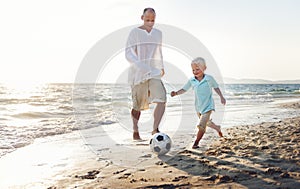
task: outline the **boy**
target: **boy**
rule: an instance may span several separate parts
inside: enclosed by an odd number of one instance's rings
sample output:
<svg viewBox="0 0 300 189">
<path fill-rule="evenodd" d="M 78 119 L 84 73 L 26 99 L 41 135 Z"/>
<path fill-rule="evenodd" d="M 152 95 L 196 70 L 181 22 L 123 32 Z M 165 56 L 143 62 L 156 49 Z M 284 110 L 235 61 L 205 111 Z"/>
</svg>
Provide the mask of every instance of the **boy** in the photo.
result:
<svg viewBox="0 0 300 189">
<path fill-rule="evenodd" d="M 161 79 L 164 74 L 164 67 L 161 47 L 162 45 L 162 32 L 155 28 L 153 28 L 155 21 L 156 14 L 154 8 L 145 8 L 141 17 L 143 21 L 143 25 L 133 29 L 130 33 L 127 42 L 125 52 L 126 58 L 131 65 L 129 72 L 128 79 L 131 87 L 133 106 L 131 111 L 131 115 L 133 122 L 133 140 L 141 140 L 138 128 L 138 122 L 141 114 L 141 110 L 145 110 L 149 108 L 149 103 L 156 103 L 156 106 L 154 112 L 154 121 L 152 134 L 159 132 L 158 128 L 163 115 L 165 111 L 166 95 L 166 91 Z M 148 100 L 149 97 L 150 102 Z"/>
<path fill-rule="evenodd" d="M 191 88 L 192 86 L 195 92 L 195 108 L 200 119 L 199 125 L 197 126 L 198 130 L 197 137 L 192 147 L 194 149 L 199 148 L 198 145 L 206 130 L 206 125 L 216 130 L 221 138 L 223 136 L 219 125 L 217 125 L 210 120 L 211 113 L 215 110 L 214 101 L 212 95 L 212 87 L 219 96 L 222 104 L 225 105 L 226 101 L 221 92 L 219 88 L 217 83 L 213 77 L 204 73 L 206 69 L 206 64 L 204 58 L 198 57 L 192 61 L 191 65 L 194 76 L 183 86 L 183 88 L 176 92 L 174 91 L 171 92 L 171 96 L 181 95 Z"/>
</svg>

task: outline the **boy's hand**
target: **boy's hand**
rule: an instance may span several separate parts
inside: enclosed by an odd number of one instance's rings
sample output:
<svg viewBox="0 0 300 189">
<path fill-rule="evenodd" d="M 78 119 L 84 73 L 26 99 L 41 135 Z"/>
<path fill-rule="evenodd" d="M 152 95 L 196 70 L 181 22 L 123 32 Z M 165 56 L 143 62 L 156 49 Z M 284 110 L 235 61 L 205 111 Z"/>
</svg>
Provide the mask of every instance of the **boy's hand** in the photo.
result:
<svg viewBox="0 0 300 189">
<path fill-rule="evenodd" d="M 176 96 L 176 92 L 174 91 L 171 92 L 171 97 L 172 97 Z"/>
<path fill-rule="evenodd" d="M 226 103 L 226 99 L 223 97 L 221 97 L 221 102 L 224 106 Z"/>
</svg>

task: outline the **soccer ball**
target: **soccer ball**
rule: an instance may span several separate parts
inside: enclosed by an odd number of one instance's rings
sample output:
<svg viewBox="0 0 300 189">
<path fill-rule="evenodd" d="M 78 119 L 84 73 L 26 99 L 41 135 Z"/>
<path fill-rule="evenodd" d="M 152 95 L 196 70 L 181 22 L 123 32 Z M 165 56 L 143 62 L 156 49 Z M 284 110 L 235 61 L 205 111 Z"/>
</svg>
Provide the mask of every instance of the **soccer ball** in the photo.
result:
<svg viewBox="0 0 300 189">
<path fill-rule="evenodd" d="M 171 147 L 171 141 L 170 137 L 166 134 L 162 133 L 156 133 L 152 138 L 150 141 L 150 148 L 152 151 L 154 153 L 158 155 L 163 155 L 170 151 Z"/>
</svg>

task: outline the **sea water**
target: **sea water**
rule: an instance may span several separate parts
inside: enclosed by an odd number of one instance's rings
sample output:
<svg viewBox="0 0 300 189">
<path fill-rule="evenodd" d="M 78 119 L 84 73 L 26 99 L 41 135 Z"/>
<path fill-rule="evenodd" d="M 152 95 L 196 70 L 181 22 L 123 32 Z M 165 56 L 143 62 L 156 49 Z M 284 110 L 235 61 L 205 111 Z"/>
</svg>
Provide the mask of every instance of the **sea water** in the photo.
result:
<svg viewBox="0 0 300 189">
<path fill-rule="evenodd" d="M 131 102 L 130 87 L 125 84 L 61 84 L 15 85 L 0 84 L 0 158 L 6 154 L 17 149 L 32 143 L 34 139 L 71 132 L 79 130 L 110 125 L 116 123 L 121 123 L 131 130 L 131 123 L 130 112 Z M 269 121 L 277 121 L 281 119 L 294 116 L 299 115 L 299 110 L 291 109 L 284 109 L 278 106 L 279 103 L 300 100 L 300 84 L 227 84 L 221 87 L 227 102 L 226 107 L 221 104 L 218 95 L 214 95 L 216 106 L 216 110 L 213 117 L 220 124 L 224 127 L 228 127 L 240 125 L 246 125 Z M 165 83 L 168 100 L 164 119 L 174 116 L 176 117 L 187 115 L 197 119 L 194 107 L 194 95 L 192 90 L 180 96 L 170 97 L 170 91 L 180 89 L 183 85 L 173 85 Z M 150 119 L 153 108 L 148 111 L 143 112 L 144 119 Z M 192 119 L 190 123 L 183 124 L 195 124 Z"/>
</svg>

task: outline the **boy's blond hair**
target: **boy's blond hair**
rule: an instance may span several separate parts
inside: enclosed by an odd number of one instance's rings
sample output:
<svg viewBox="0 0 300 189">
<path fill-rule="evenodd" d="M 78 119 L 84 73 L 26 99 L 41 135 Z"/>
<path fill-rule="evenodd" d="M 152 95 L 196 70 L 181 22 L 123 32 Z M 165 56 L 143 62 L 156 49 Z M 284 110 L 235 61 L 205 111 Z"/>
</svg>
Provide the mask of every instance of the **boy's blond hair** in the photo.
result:
<svg viewBox="0 0 300 189">
<path fill-rule="evenodd" d="M 196 57 L 198 58 L 193 59 L 191 63 L 192 64 L 196 64 L 199 65 L 204 71 L 206 68 L 206 64 L 205 59 L 201 57 Z"/>
</svg>

